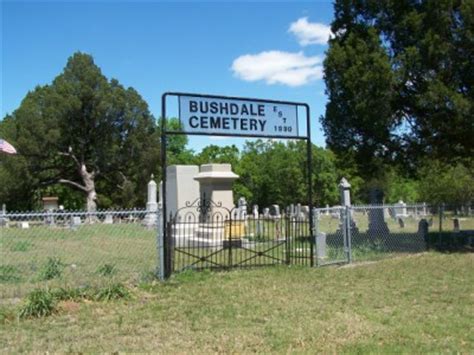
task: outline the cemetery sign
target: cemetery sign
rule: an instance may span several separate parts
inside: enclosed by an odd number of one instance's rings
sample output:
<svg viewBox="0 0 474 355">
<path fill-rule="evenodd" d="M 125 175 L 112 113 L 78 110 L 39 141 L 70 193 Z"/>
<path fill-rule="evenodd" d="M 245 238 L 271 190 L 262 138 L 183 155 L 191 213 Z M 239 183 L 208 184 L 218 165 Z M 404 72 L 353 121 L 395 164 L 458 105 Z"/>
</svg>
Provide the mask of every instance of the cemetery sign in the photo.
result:
<svg viewBox="0 0 474 355">
<path fill-rule="evenodd" d="M 197 94 L 177 92 L 167 92 L 162 95 L 161 102 L 161 171 L 166 172 L 167 164 L 167 135 L 198 135 L 240 137 L 252 137 L 302 140 L 306 141 L 307 161 L 307 176 L 309 219 L 309 235 L 311 242 L 311 255 L 313 255 L 312 181 L 312 156 L 310 114 L 309 105 L 305 103 L 237 97 Z M 163 278 L 169 278 L 172 268 L 170 251 L 172 247 L 167 227 L 173 216 L 167 216 L 166 196 L 167 192 L 166 173 L 162 173 L 162 214 L 163 222 L 162 237 L 163 245 L 161 250 L 160 263 L 162 262 Z M 180 125 L 179 129 L 170 129 L 167 125 L 167 101 L 168 97 L 177 97 Z M 299 124 L 298 109 L 304 110 L 303 127 Z M 313 257 L 310 262 L 313 264 Z"/>
<path fill-rule="evenodd" d="M 295 137 L 299 137 L 298 122 L 298 104 L 250 99 L 245 99 L 180 95 L 179 100 L 179 115 L 182 130 L 187 133 L 200 133 L 232 135 L 239 135 L 265 137 Z"/>
</svg>

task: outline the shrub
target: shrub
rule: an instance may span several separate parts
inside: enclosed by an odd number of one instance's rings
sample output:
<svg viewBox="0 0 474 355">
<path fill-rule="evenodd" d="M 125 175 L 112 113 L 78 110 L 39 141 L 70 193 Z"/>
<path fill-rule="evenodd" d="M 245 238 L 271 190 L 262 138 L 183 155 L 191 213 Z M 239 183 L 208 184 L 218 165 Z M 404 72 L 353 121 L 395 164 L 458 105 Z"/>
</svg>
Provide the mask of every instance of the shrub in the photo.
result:
<svg viewBox="0 0 474 355">
<path fill-rule="evenodd" d="M 27 297 L 26 303 L 22 306 L 18 315 L 22 318 L 39 317 L 43 317 L 51 315 L 55 311 L 55 307 L 56 303 L 53 294 L 49 290 L 37 289 L 31 292 Z"/>
<path fill-rule="evenodd" d="M 40 272 L 39 276 L 40 280 L 50 280 L 57 277 L 60 277 L 64 268 L 64 264 L 61 262 L 59 258 L 54 258 L 56 257 L 51 258 L 51 256 L 46 263 L 40 271 Z"/>
</svg>

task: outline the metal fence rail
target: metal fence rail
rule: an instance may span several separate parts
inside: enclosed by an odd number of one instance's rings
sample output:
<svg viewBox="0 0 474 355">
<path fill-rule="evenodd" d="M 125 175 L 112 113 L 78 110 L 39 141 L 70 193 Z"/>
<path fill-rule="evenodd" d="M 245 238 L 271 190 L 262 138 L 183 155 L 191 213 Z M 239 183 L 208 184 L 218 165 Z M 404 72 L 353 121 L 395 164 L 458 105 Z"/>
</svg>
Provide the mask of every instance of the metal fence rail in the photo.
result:
<svg viewBox="0 0 474 355">
<path fill-rule="evenodd" d="M 158 218 L 158 212 L 148 212 L 144 210 L 124 210 L 120 211 L 102 211 L 90 213 L 82 211 L 15 213 L 0 214 L 0 298 L 20 297 L 35 287 L 79 287 L 100 285 L 112 279 L 116 281 L 136 283 L 150 276 L 156 271 L 157 263 L 156 240 L 156 225 Z"/>
</svg>

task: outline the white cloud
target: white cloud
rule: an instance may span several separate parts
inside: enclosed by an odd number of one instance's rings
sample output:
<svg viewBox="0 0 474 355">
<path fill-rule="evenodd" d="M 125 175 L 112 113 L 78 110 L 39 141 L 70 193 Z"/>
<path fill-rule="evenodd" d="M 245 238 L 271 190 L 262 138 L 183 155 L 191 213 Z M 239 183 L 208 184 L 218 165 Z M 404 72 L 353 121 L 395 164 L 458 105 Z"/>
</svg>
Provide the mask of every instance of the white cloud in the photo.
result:
<svg viewBox="0 0 474 355">
<path fill-rule="evenodd" d="M 291 24 L 288 31 L 292 33 L 297 37 L 298 41 L 301 46 L 305 46 L 313 44 L 326 44 L 331 34 L 330 27 L 324 24 L 320 23 L 316 23 L 308 22 L 308 17 L 303 17 L 292 23 Z"/>
<path fill-rule="evenodd" d="M 263 80 L 268 84 L 283 84 L 294 87 L 304 85 L 314 80 L 321 79 L 323 75 L 322 62 L 322 57 L 318 56 L 307 57 L 302 52 L 294 53 L 279 51 L 265 51 L 257 54 L 248 54 L 240 56 L 234 60 L 231 68 L 236 76 L 246 81 L 256 81 Z"/>
</svg>

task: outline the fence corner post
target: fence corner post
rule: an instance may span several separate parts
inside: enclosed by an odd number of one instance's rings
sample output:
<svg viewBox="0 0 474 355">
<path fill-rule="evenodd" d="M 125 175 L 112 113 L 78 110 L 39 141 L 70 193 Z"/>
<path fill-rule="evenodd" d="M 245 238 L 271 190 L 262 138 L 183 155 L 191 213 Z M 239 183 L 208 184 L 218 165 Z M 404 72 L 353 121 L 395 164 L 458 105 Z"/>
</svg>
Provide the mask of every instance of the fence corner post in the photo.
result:
<svg viewBox="0 0 474 355">
<path fill-rule="evenodd" d="M 166 277 L 165 276 L 165 272 L 164 267 L 165 269 L 164 241 L 164 236 L 163 229 L 164 227 L 162 214 L 163 212 L 160 205 L 157 211 L 157 232 L 156 236 L 157 240 L 157 276 L 160 281 L 165 281 Z"/>
</svg>

